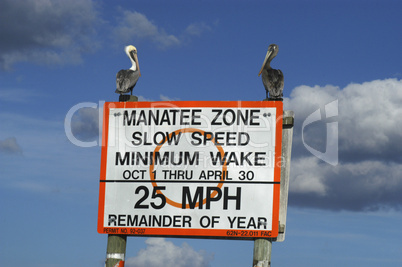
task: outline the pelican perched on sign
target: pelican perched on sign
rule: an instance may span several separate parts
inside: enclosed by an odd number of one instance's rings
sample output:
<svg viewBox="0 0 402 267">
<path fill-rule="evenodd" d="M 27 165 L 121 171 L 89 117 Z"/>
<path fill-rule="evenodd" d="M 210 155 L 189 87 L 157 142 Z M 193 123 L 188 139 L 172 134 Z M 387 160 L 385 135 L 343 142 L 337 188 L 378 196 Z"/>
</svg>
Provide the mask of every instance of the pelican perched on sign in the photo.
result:
<svg viewBox="0 0 402 267">
<path fill-rule="evenodd" d="M 266 90 L 266 94 L 268 99 L 268 92 L 270 99 L 281 99 L 283 95 L 284 80 L 284 76 L 281 70 L 277 69 L 273 69 L 270 65 L 272 60 L 277 54 L 279 49 L 276 44 L 271 44 L 268 49 L 266 56 L 259 74 L 260 76 L 262 73 L 262 81 Z"/>
<path fill-rule="evenodd" d="M 138 80 L 141 75 L 139 65 L 137 54 L 137 50 L 134 46 L 130 45 L 125 47 L 125 51 L 127 55 L 130 59 L 132 63 L 132 67 L 130 69 L 124 70 L 123 69 L 118 72 L 116 76 L 116 93 L 122 94 L 130 92 L 132 96 L 132 91 Z"/>
</svg>

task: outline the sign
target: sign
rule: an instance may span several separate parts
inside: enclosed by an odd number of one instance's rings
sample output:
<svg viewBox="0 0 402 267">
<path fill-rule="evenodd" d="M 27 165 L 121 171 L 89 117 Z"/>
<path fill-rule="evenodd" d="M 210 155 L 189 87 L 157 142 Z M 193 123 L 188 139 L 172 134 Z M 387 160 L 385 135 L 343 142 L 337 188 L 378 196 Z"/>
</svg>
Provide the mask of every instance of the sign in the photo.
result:
<svg viewBox="0 0 402 267">
<path fill-rule="evenodd" d="M 276 237 L 278 233 L 282 125 L 282 101 L 174 101 L 170 102 L 105 102 L 103 130 L 98 225 L 98 233 L 157 236 L 206 237 L 251 239 Z"/>
</svg>

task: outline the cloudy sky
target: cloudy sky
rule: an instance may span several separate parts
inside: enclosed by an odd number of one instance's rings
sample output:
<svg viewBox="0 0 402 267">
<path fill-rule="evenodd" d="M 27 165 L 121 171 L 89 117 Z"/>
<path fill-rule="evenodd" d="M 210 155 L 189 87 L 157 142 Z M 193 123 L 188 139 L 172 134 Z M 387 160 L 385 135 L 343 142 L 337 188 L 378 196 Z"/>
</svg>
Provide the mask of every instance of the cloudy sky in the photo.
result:
<svg viewBox="0 0 402 267">
<path fill-rule="evenodd" d="M 99 116 L 98 107 L 106 101 L 118 101 L 115 92 L 115 74 L 119 69 L 131 67 L 123 49 L 126 44 L 137 46 L 142 75 L 134 91 L 142 101 L 181 100 L 262 100 L 266 95 L 258 73 L 270 42 L 279 44 L 280 52 L 271 65 L 282 70 L 285 76 L 284 107 L 295 112 L 295 120 L 286 240 L 273 245 L 272 266 L 400 266 L 402 262 L 402 211 L 402 68 L 401 1 L 375 1 L 174 1 L 152 1 L 30 0 L 22 1 L 0 0 L 0 225 L 1 229 L 0 266 L 102 266 L 105 257 L 107 236 L 96 232 L 100 165 Z M 252 266 L 253 241 L 240 241 L 146 238 L 132 238 L 128 239 L 126 266 L 146 267 L 161 266 Z"/>
</svg>

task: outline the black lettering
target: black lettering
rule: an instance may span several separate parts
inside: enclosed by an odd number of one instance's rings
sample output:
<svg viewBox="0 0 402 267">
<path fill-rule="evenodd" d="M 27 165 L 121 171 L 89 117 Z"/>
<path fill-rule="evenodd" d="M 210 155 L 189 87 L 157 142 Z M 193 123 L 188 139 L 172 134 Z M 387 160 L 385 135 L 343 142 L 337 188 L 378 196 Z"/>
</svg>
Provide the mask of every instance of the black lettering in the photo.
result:
<svg viewBox="0 0 402 267">
<path fill-rule="evenodd" d="M 250 137 L 248 133 L 244 132 L 240 132 L 238 138 L 239 138 L 238 143 L 238 145 L 243 146 L 247 145 L 249 143 L 250 139 Z M 245 138 L 245 139 L 242 143 L 242 136 L 246 137 Z"/>
<path fill-rule="evenodd" d="M 239 164 L 238 159 L 235 153 L 236 152 L 230 152 L 227 162 L 227 165 L 233 163 L 238 166 Z"/>
<path fill-rule="evenodd" d="M 236 195 L 232 196 L 229 196 L 229 189 L 230 188 L 226 187 L 224 189 L 224 200 L 223 209 L 226 210 L 228 209 L 228 201 L 231 200 L 235 200 L 236 202 L 236 210 L 240 210 L 241 202 L 241 187 L 237 187 L 236 190 Z"/>
<path fill-rule="evenodd" d="M 206 198 L 206 209 L 210 209 L 210 205 L 213 200 L 215 202 L 220 200 L 222 195 L 222 192 L 220 188 L 218 187 L 207 187 Z M 212 196 L 212 192 L 217 192 L 217 193 L 215 197 Z"/>
<path fill-rule="evenodd" d="M 257 229 L 255 228 L 257 227 L 255 221 L 253 217 L 251 217 L 247 226 L 247 229 L 251 229 L 249 228 L 253 227 L 253 229 Z"/>
<path fill-rule="evenodd" d="M 236 228 L 246 228 L 244 224 L 245 224 L 245 221 L 246 217 L 238 217 L 237 224 L 238 227 Z"/>
<path fill-rule="evenodd" d="M 215 145 L 225 145 L 222 143 L 220 143 L 220 140 L 224 139 L 224 136 L 225 132 L 216 132 L 215 135 Z"/>
<path fill-rule="evenodd" d="M 144 227 L 148 226 L 146 218 L 147 217 L 143 215 L 141 218 L 141 219 L 138 226 L 143 227 Z"/>
<path fill-rule="evenodd" d="M 192 158 L 190 158 L 190 152 L 188 152 L 186 151 L 184 155 L 185 160 L 185 164 L 188 165 L 188 164 L 191 165 L 198 165 L 199 163 L 199 153 L 198 151 L 194 152 L 194 154 Z"/>
<path fill-rule="evenodd" d="M 216 112 L 217 113 L 214 119 L 212 120 L 211 125 L 222 125 L 222 122 L 217 122 L 218 117 L 222 114 L 222 110 L 220 109 L 213 109 L 212 112 Z"/>
<path fill-rule="evenodd" d="M 257 110 L 251 110 L 250 113 L 250 125 L 256 125 L 256 126 L 260 125 L 259 121 L 258 120 L 259 116 L 257 115 L 260 111 L 259 109 Z M 258 121 L 255 121 L 256 120 Z"/>
<path fill-rule="evenodd" d="M 163 113 L 161 120 L 159 123 L 161 125 L 166 122 L 168 124 L 166 125 L 171 125 L 169 116 L 168 111 L 169 110 L 164 110 Z"/>
<path fill-rule="evenodd" d="M 129 165 L 130 152 L 125 152 L 124 157 L 122 160 L 121 154 L 120 152 L 116 152 L 116 158 L 115 163 L 116 167 L 118 165 Z"/>
<path fill-rule="evenodd" d="M 264 162 L 259 162 L 260 160 L 263 161 L 265 157 L 266 153 L 267 152 L 255 152 L 254 165 L 257 166 L 266 166 L 266 163 Z"/>
<path fill-rule="evenodd" d="M 112 223 L 114 224 L 112 226 L 116 226 L 116 222 L 117 216 L 113 214 L 109 214 L 108 222 L 108 226 L 111 226 Z"/>
<path fill-rule="evenodd" d="M 169 152 L 164 152 L 163 157 L 162 159 L 161 157 L 161 153 L 157 152 L 156 152 L 154 156 L 155 158 L 155 165 L 163 165 L 164 162 L 166 166 L 167 164 L 168 166 L 169 160 Z M 173 151 L 172 153 L 174 153 Z"/>
<path fill-rule="evenodd" d="M 190 111 L 189 109 L 183 109 L 181 110 L 180 121 L 180 125 L 189 125 L 189 122 L 188 121 L 184 121 L 189 118 L 189 115 L 187 113 L 191 112 Z"/>
<path fill-rule="evenodd" d="M 141 153 L 137 152 L 136 155 L 136 165 L 140 165 L 140 159 L 143 165 L 148 165 L 148 155 L 147 151 L 144 157 L 143 157 Z M 150 154 L 150 161 L 152 162 L 153 157 L 152 156 L 153 152 L 150 152 L 151 156 Z M 134 157 L 133 156 L 132 161 L 134 161 Z"/>
<path fill-rule="evenodd" d="M 231 219 L 228 215 L 227 219 L 228 218 L 230 224 L 230 228 L 233 228 L 234 220 L 235 222 L 236 218 L 235 216 L 231 221 Z"/>
<path fill-rule="evenodd" d="M 158 216 L 153 216 L 152 225 L 153 226 L 161 226 L 162 217 L 160 216 L 156 217 Z"/>
<path fill-rule="evenodd" d="M 153 124 L 158 125 L 159 119 L 159 110 L 156 110 L 156 114 L 155 116 L 153 110 L 149 110 L 149 112 L 148 125 L 152 125 L 152 123 L 153 121 Z M 152 119 L 152 122 L 151 121 Z"/>
<path fill-rule="evenodd" d="M 191 135 L 191 136 L 193 140 L 192 139 L 191 144 L 197 146 L 201 144 L 202 142 L 201 138 L 200 137 L 202 134 L 199 132 L 193 132 Z"/>
<path fill-rule="evenodd" d="M 172 218 L 170 216 L 166 215 L 164 215 L 163 218 L 163 227 L 167 227 L 171 225 L 172 221 Z"/>
<path fill-rule="evenodd" d="M 187 224 L 190 229 L 191 225 L 191 219 L 193 219 L 189 216 L 183 216 L 183 223 L 182 227 L 186 227 L 186 225 Z"/>
<path fill-rule="evenodd" d="M 180 165 L 182 164 L 183 158 L 182 153 L 184 152 L 179 152 L 179 156 L 178 157 L 174 157 L 172 155 L 170 163 L 175 166 Z M 179 161 L 176 162 L 173 160 L 175 160 L 175 158 Z M 185 152 L 188 153 L 190 152 Z"/>
<path fill-rule="evenodd" d="M 233 124 L 236 120 L 235 112 L 231 109 L 227 109 L 224 113 L 223 116 L 223 120 L 224 124 L 229 126 Z M 228 118 L 230 119 L 231 117 L 231 121 L 228 120 Z M 230 113 L 229 117 L 228 114 L 228 113 Z"/>
<path fill-rule="evenodd" d="M 128 126 L 133 125 L 135 124 L 135 120 L 136 112 L 134 109 L 131 113 L 131 114 L 130 118 L 127 110 L 124 111 L 123 120 L 123 126 L 126 126 L 127 123 Z"/>
<path fill-rule="evenodd" d="M 241 158 L 240 159 L 241 165 L 244 165 L 244 161 L 246 161 L 251 167 L 252 165 L 252 164 L 250 160 L 248 158 L 252 153 L 253 152 L 249 152 L 245 155 L 244 155 L 243 151 L 241 154 Z"/>
<path fill-rule="evenodd" d="M 181 220 L 181 216 L 180 216 L 177 215 L 173 216 L 173 227 L 181 227 L 181 222 L 180 218 Z"/>
<path fill-rule="evenodd" d="M 171 125 L 175 125 L 176 123 L 176 116 L 179 111 L 180 110 L 171 110 L 169 111 L 173 114 L 172 118 L 173 116 L 173 120 Z"/>
<path fill-rule="evenodd" d="M 190 188 L 186 186 L 184 188 L 183 186 L 182 203 L 182 209 L 186 209 L 187 203 L 188 200 L 189 209 L 193 209 L 196 207 L 197 201 L 199 204 L 198 208 L 201 209 L 202 209 L 203 203 L 203 187 L 197 187 L 196 191 L 194 195 L 194 197 L 192 200 L 191 197 Z M 198 202 L 197 200 L 198 197 Z"/>
<path fill-rule="evenodd" d="M 178 145 L 178 143 L 180 139 L 182 132 L 179 132 L 177 135 L 176 132 L 172 132 L 169 136 L 168 132 L 166 132 L 166 137 L 165 137 L 168 143 L 168 145 L 172 145 L 172 142 L 174 142 L 174 145 Z"/>
<path fill-rule="evenodd" d="M 210 152 L 210 155 L 213 165 L 216 165 L 218 161 L 219 158 L 220 165 L 223 165 L 225 163 L 227 155 L 228 152 L 224 152 L 224 154 L 223 158 L 220 152 L 216 152 L 216 157 L 214 157 L 214 153 L 212 152 Z"/>
<path fill-rule="evenodd" d="M 136 145 L 141 145 L 142 143 L 142 138 L 141 140 L 142 132 L 135 132 L 132 134 L 132 138 L 135 140 L 131 142 L 133 143 L 131 144 Z"/>
<path fill-rule="evenodd" d="M 154 144 L 158 145 L 162 144 L 165 140 L 165 133 L 159 131 L 155 133 L 153 139 Z M 158 143 L 157 138 L 158 140 L 157 136 L 159 135 L 161 136 L 160 139 L 161 139 Z M 167 134 L 168 136 L 168 133 Z"/>
<path fill-rule="evenodd" d="M 263 229 L 267 229 L 267 219 L 263 217 L 258 217 L 258 229 L 260 229 L 260 226 L 263 225 Z"/>
<path fill-rule="evenodd" d="M 132 215 L 134 216 L 128 215 L 127 222 L 127 226 L 137 226 L 138 224 L 138 215 Z"/>
<path fill-rule="evenodd" d="M 144 123 L 144 125 L 147 125 L 147 122 L 145 112 L 144 110 L 140 110 L 139 116 L 137 122 L 136 120 L 136 125 L 139 125 L 140 123 Z"/>
<path fill-rule="evenodd" d="M 214 137 L 213 133 L 211 132 L 205 132 L 204 135 L 204 143 L 202 144 L 206 145 L 207 141 L 212 141 Z"/>
<path fill-rule="evenodd" d="M 237 125 L 239 125 L 242 121 L 244 125 L 248 125 L 248 118 L 249 110 L 245 110 L 245 114 L 243 117 L 243 112 L 242 114 L 241 110 L 238 110 L 237 115 Z"/>
<path fill-rule="evenodd" d="M 236 142 L 231 143 L 230 141 L 233 140 L 237 139 L 236 138 L 236 132 L 227 132 L 227 138 L 226 143 L 227 141 L 227 146 L 236 146 Z"/>
<path fill-rule="evenodd" d="M 118 215 L 118 226 L 125 226 L 126 224 L 125 219 L 126 215 Z"/>
<path fill-rule="evenodd" d="M 193 109 L 192 112 L 192 119 L 191 124 L 194 125 L 201 125 L 201 122 L 197 121 L 194 120 L 199 119 L 201 118 L 200 115 L 196 115 L 196 113 L 198 113 L 202 111 L 201 109 Z"/>
</svg>

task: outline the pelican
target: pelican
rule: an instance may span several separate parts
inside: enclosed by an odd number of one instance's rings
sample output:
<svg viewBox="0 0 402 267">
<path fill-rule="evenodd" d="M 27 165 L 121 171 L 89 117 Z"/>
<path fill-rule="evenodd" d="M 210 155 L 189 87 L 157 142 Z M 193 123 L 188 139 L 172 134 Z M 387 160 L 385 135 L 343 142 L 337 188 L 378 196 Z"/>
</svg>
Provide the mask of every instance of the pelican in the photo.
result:
<svg viewBox="0 0 402 267">
<path fill-rule="evenodd" d="M 276 44 L 270 44 L 266 56 L 258 76 L 262 75 L 262 81 L 266 91 L 267 99 L 269 94 L 269 99 L 282 99 L 283 94 L 284 80 L 284 76 L 281 70 L 277 69 L 273 69 L 270 65 L 271 61 L 277 54 L 279 49 Z"/>
<path fill-rule="evenodd" d="M 123 69 L 118 72 L 116 76 L 116 93 L 122 94 L 130 92 L 132 93 L 133 89 L 141 75 L 139 65 L 137 54 L 137 50 L 134 46 L 130 45 L 125 47 L 125 51 L 127 55 L 130 59 L 132 64 L 132 68 L 125 70 Z"/>
</svg>

